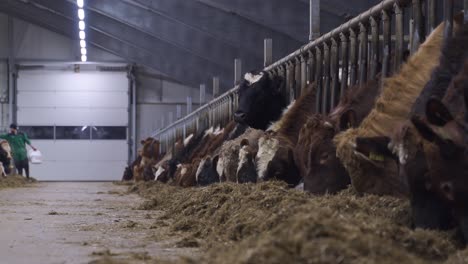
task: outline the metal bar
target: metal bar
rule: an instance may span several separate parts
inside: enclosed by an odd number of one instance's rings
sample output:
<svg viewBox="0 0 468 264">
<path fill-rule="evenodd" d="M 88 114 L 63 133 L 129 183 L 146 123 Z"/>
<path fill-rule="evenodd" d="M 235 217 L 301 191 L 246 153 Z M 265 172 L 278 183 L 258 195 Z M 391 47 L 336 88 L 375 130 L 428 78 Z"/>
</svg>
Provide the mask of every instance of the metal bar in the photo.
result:
<svg viewBox="0 0 468 264">
<path fill-rule="evenodd" d="M 341 45 L 341 57 L 342 65 L 341 69 L 342 73 L 341 78 L 340 97 L 343 97 L 348 87 L 348 79 L 349 63 L 348 58 L 349 60 L 349 55 L 348 44 L 349 44 L 347 35 L 346 34 L 342 34 L 340 35 Z"/>
<path fill-rule="evenodd" d="M 128 105 L 127 109 L 128 113 L 128 124 L 127 128 L 128 134 L 127 138 L 128 152 L 128 165 L 130 166 L 134 159 L 134 151 L 132 141 L 133 143 L 133 134 L 132 136 L 133 131 L 132 127 L 133 121 L 132 123 L 133 116 L 132 112 L 133 108 L 132 109 L 133 96 L 132 92 L 133 92 L 132 86 L 133 84 L 130 69 L 127 73 L 128 87 Z"/>
<path fill-rule="evenodd" d="M 427 13 L 428 11 L 427 18 L 428 22 L 427 22 L 429 29 L 428 27 L 429 32 L 431 32 L 435 29 L 437 25 L 436 20 L 436 0 L 426 0 L 427 2 Z"/>
<path fill-rule="evenodd" d="M 16 94 L 15 87 L 15 79 L 17 75 L 15 67 L 15 63 L 14 28 L 14 21 L 12 16 L 8 16 L 8 83 L 8 99 L 9 121 L 10 124 L 16 122 L 15 113 L 15 92 Z"/>
<path fill-rule="evenodd" d="M 379 23 L 378 18 L 373 17 L 370 19 L 371 27 L 371 39 L 370 70 L 370 74 L 369 78 L 370 80 L 374 80 L 377 74 L 380 59 L 380 55 L 379 34 Z"/>
<path fill-rule="evenodd" d="M 218 97 L 220 89 L 219 86 L 219 77 L 213 77 L 213 99 Z"/>
<path fill-rule="evenodd" d="M 317 89 L 317 93 L 316 100 L 317 98 L 316 107 L 316 112 L 320 114 L 322 101 L 321 98 L 323 89 L 322 84 L 323 77 L 322 76 L 322 62 L 323 64 L 322 57 L 322 52 L 319 47 L 316 47 L 316 54 L 315 52 L 316 58 L 316 73 L 315 77 Z"/>
<path fill-rule="evenodd" d="M 190 97 L 187 97 L 187 114 L 188 116 L 191 112 L 192 114 L 192 97 L 188 96 Z M 168 123 L 171 124 L 171 122 Z"/>
<path fill-rule="evenodd" d="M 444 0 L 444 20 L 445 24 L 444 33 L 444 37 L 445 39 L 452 36 L 453 30 L 453 24 L 454 4 L 454 0 Z"/>
<path fill-rule="evenodd" d="M 291 62 L 288 62 L 286 65 L 286 94 L 290 102 L 291 101 L 294 99 L 293 91 L 294 87 L 294 73 L 293 66 Z"/>
<path fill-rule="evenodd" d="M 308 83 L 311 83 L 315 81 L 315 56 L 312 51 L 310 51 L 308 52 L 307 69 L 308 73 L 307 75 Z"/>
<path fill-rule="evenodd" d="M 272 64 L 273 62 L 273 44 L 272 39 L 264 39 L 264 67 L 268 67 L 267 66 Z"/>
<path fill-rule="evenodd" d="M 330 103 L 329 107 L 331 111 L 336 105 L 338 101 L 339 97 L 339 55 L 338 57 L 339 50 L 338 43 L 336 39 L 332 39 L 331 54 L 331 90 Z"/>
<path fill-rule="evenodd" d="M 301 69 L 301 91 L 305 91 L 305 90 L 307 87 L 308 78 L 307 69 L 307 63 L 308 59 L 306 55 L 304 55 L 300 57 Z"/>
<path fill-rule="evenodd" d="M 176 105 L 176 119 L 178 120 L 182 118 L 182 109 L 181 105 Z"/>
<path fill-rule="evenodd" d="M 367 29 L 365 24 L 361 23 L 360 25 L 359 56 L 359 84 L 362 85 L 367 81 L 367 67 L 368 45 L 368 40 Z"/>
<path fill-rule="evenodd" d="M 324 82 L 322 92 L 323 90 L 322 97 L 322 113 L 327 115 L 329 107 L 328 101 L 330 90 L 330 46 L 326 43 L 325 42 L 323 46 L 324 50 L 324 64 L 323 68 L 324 72 L 323 74 L 324 78 Z"/>
<path fill-rule="evenodd" d="M 234 62 L 234 85 L 236 85 L 241 81 L 242 77 L 242 63 L 241 59 L 235 59 Z"/>
<path fill-rule="evenodd" d="M 200 106 L 204 105 L 206 101 L 206 85 L 204 84 L 200 84 L 200 97 L 199 102 Z"/>
<path fill-rule="evenodd" d="M 425 21 L 423 17 L 423 5 L 422 0 L 412 0 L 413 6 L 412 11 L 413 9 L 413 17 L 414 25 L 413 40 L 411 48 L 411 53 L 415 52 L 417 50 L 421 43 L 423 43 L 425 39 Z"/>
<path fill-rule="evenodd" d="M 357 54 L 358 48 L 358 43 L 356 34 L 355 30 L 350 30 L 350 82 L 349 86 L 353 87 L 356 83 L 357 77 L 357 64 L 358 58 Z"/>
<path fill-rule="evenodd" d="M 309 3 L 309 33 L 309 40 L 314 40 L 320 37 L 320 0 L 310 0 Z"/>
<path fill-rule="evenodd" d="M 385 77 L 389 77 L 390 64 L 391 46 L 392 48 L 391 37 L 391 18 L 388 13 L 387 11 L 382 11 L 382 15 L 383 39 L 383 48 L 382 69 L 382 81 Z"/>
<path fill-rule="evenodd" d="M 136 77 L 133 71 L 133 65 L 130 70 L 130 75 L 132 82 L 132 123 L 131 121 L 132 129 L 132 149 L 133 159 L 137 159 L 137 148 L 138 150 L 137 143 L 137 89 L 137 84 Z"/>
<path fill-rule="evenodd" d="M 403 10 L 401 6 L 397 4 L 396 3 L 394 7 L 395 17 L 395 33 L 396 37 L 395 48 L 395 56 L 393 68 L 393 72 L 397 72 L 403 60 L 403 47 L 404 41 L 403 37 L 404 31 L 403 25 L 404 17 Z"/>
<path fill-rule="evenodd" d="M 295 86 L 294 84 L 295 97 L 296 99 L 300 97 L 302 92 L 301 89 L 301 71 L 302 66 L 301 65 L 301 61 L 300 57 L 298 57 L 292 62 L 294 63 L 295 77 Z"/>
</svg>

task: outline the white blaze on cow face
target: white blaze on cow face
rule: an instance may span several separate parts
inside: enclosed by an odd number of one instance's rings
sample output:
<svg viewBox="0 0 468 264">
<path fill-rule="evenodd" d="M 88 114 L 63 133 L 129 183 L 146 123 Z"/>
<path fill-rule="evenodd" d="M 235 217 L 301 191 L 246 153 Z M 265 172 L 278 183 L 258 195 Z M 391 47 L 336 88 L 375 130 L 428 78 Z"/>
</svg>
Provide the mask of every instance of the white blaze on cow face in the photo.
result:
<svg viewBox="0 0 468 264">
<path fill-rule="evenodd" d="M 166 171 L 165 170 L 162 166 L 159 166 L 155 174 L 155 181 L 157 181 L 159 176 Z"/>
<path fill-rule="evenodd" d="M 187 167 L 186 166 L 182 166 L 181 172 L 181 176 L 184 176 L 187 172 Z"/>
<path fill-rule="evenodd" d="M 193 136 L 195 135 L 191 134 L 187 137 L 186 137 L 183 143 L 184 143 L 184 146 L 187 146 L 193 138 Z"/>
<path fill-rule="evenodd" d="M 202 159 L 197 169 L 196 174 L 196 180 L 198 183 L 199 176 L 203 170 L 204 167 L 207 160 L 207 158 L 203 158 L 205 159 Z"/>
<path fill-rule="evenodd" d="M 259 149 L 256 157 L 257 163 L 257 171 L 259 179 L 264 179 L 266 175 L 267 169 L 269 164 L 273 159 L 275 155 L 279 148 L 279 142 L 276 138 L 272 138 L 266 139 L 263 136 L 259 141 Z"/>
<path fill-rule="evenodd" d="M 222 177 L 225 167 L 225 161 L 223 155 L 219 155 L 218 162 L 216 168 L 216 170 L 219 176 Z"/>
<path fill-rule="evenodd" d="M 239 161 L 237 171 L 238 174 L 239 172 L 244 165 L 245 164 L 248 162 L 248 156 L 247 158 L 248 153 L 247 148 L 248 150 L 248 146 L 243 146 L 239 151 Z"/>
<path fill-rule="evenodd" d="M 254 84 L 260 80 L 263 77 L 264 73 L 262 72 L 256 75 L 255 75 L 251 73 L 247 73 L 244 75 L 244 79 L 248 82 L 250 86 Z"/>
</svg>

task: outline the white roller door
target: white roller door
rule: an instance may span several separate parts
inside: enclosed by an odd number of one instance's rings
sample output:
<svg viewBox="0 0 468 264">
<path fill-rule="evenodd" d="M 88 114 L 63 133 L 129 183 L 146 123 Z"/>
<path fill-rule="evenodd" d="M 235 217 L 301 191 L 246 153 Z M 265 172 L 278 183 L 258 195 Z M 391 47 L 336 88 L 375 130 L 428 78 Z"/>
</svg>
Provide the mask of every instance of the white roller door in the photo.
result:
<svg viewBox="0 0 468 264">
<path fill-rule="evenodd" d="M 17 118 L 20 128 L 29 134 L 34 145 L 42 151 L 44 161 L 42 165 L 31 165 L 31 175 L 39 180 L 58 181 L 96 181 L 119 180 L 127 161 L 128 153 L 127 137 L 128 117 L 128 81 L 125 72 L 114 72 L 82 71 L 78 73 L 71 71 L 45 70 L 24 70 L 19 72 L 19 76 L 17 84 Z"/>
</svg>

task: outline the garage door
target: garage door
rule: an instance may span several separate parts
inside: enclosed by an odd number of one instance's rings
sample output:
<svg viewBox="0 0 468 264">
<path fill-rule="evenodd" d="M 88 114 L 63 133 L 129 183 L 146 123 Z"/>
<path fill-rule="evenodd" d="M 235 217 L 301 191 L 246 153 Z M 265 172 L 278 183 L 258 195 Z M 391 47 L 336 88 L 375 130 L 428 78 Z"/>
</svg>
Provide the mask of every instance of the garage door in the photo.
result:
<svg viewBox="0 0 468 264">
<path fill-rule="evenodd" d="M 33 143 L 43 154 L 43 164 L 37 165 L 31 165 L 31 175 L 39 180 L 52 181 L 96 181 L 119 180 L 128 158 L 127 132 L 128 122 L 128 81 L 125 72 L 114 72 L 82 71 L 78 73 L 71 71 L 45 70 L 24 70 L 19 72 L 17 87 L 17 118 L 20 129 L 29 135 Z"/>
</svg>

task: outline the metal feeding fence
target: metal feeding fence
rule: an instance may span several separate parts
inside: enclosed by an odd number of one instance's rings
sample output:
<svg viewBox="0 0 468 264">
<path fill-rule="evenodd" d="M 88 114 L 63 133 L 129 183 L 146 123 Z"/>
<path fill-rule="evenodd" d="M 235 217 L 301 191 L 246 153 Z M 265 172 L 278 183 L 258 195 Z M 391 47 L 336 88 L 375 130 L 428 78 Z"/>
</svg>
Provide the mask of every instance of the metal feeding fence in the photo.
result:
<svg viewBox="0 0 468 264">
<path fill-rule="evenodd" d="M 455 0 L 383 0 L 382 2 L 350 20 L 335 29 L 308 43 L 284 58 L 268 66 L 263 70 L 270 74 L 283 76 L 286 81 L 286 93 L 291 100 L 299 96 L 309 83 L 316 82 L 318 91 L 316 112 L 327 113 L 336 106 L 340 97 L 350 87 L 365 83 L 376 78 L 379 73 L 384 78 L 397 71 L 406 56 L 415 52 L 426 37 L 442 20 L 446 22 L 444 32 L 445 36 L 452 35 Z M 153 137 L 161 141 L 161 152 L 166 152 L 178 140 L 192 134 L 198 135 L 210 127 L 225 126 L 232 118 L 238 102 L 236 86 L 193 112 L 162 129 L 156 132 Z M 465 23 L 468 19 L 468 0 L 463 0 Z M 443 18 L 437 13 L 443 7 Z M 271 47 L 271 41 L 266 41 L 265 46 Z M 236 64 L 236 74 L 239 75 L 239 70 Z"/>
</svg>

